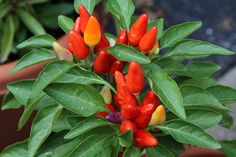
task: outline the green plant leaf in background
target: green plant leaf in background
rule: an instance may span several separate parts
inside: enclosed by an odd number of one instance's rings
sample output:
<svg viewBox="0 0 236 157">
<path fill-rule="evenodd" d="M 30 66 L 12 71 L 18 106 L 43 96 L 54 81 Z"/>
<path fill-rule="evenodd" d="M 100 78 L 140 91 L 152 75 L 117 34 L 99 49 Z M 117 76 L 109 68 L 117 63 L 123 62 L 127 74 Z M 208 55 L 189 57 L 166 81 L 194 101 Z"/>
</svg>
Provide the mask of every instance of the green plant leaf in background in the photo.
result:
<svg viewBox="0 0 236 157">
<path fill-rule="evenodd" d="M 141 150 L 138 148 L 134 146 L 131 146 L 127 148 L 126 149 L 123 156 L 126 157 L 141 157 Z"/>
<path fill-rule="evenodd" d="M 26 141 L 18 142 L 5 148 L 0 155 L 2 157 L 24 157 L 28 156 L 28 140 L 24 140 Z"/>
<path fill-rule="evenodd" d="M 121 26 L 127 30 L 129 30 L 131 19 L 132 16 L 134 12 L 135 8 L 135 7 L 132 1 L 130 0 L 108 0 L 107 8 L 109 12 L 111 12 L 117 19 L 120 23 Z"/>
<path fill-rule="evenodd" d="M 65 60 L 57 60 L 50 63 L 41 71 L 32 88 L 35 93 L 37 93 L 41 91 L 48 85 L 54 81 L 68 71 L 74 66 L 74 64 Z"/>
<path fill-rule="evenodd" d="M 46 34 L 42 34 L 44 35 L 40 35 L 34 36 L 21 43 L 18 45 L 17 46 L 18 49 L 27 48 L 43 48 L 47 47 L 48 48 L 52 48 L 53 43 L 54 41 L 55 43 L 56 39 L 50 35 Z"/>
<path fill-rule="evenodd" d="M 151 71 L 146 75 L 148 76 L 149 84 L 152 89 L 158 96 L 167 108 L 173 113 L 182 119 L 185 119 L 186 117 L 184 108 L 183 104 L 183 100 L 181 94 L 177 85 L 175 81 L 166 73 L 162 71 L 160 67 L 154 64 L 150 64 L 147 68 Z"/>
<path fill-rule="evenodd" d="M 136 50 L 127 46 L 122 44 L 118 44 L 118 45 L 113 46 L 115 47 L 110 47 L 109 49 L 109 53 L 111 54 L 118 59 L 122 61 L 126 61 L 128 62 L 135 61 L 141 64 L 148 64 L 152 61 L 150 59 Z"/>
<path fill-rule="evenodd" d="M 221 85 L 217 85 L 213 86 L 206 89 L 217 98 L 220 102 L 224 104 L 228 104 L 236 102 L 236 89 L 230 88 L 232 87 L 228 87 Z"/>
<path fill-rule="evenodd" d="M 221 145 L 212 137 L 199 127 L 192 124 L 191 123 L 180 120 L 174 120 L 166 122 L 164 125 L 157 127 L 164 132 L 169 134 L 177 141 L 181 143 L 189 144 L 195 146 L 196 146 L 213 149 L 217 149 L 221 148 Z"/>
<path fill-rule="evenodd" d="M 157 144 L 159 145 L 155 147 L 151 147 L 146 149 L 148 157 L 154 157 L 158 156 L 163 157 L 175 157 L 175 155 L 171 152 L 164 146 L 160 144 Z"/>
<path fill-rule="evenodd" d="M 63 15 L 59 15 L 61 16 L 58 16 L 58 24 L 61 29 L 66 33 L 70 33 L 68 32 L 73 28 L 74 24 L 74 21 L 70 18 Z"/>
<path fill-rule="evenodd" d="M 1 105 L 1 110 L 12 109 L 17 109 L 21 107 L 21 103 L 17 100 L 11 92 L 10 92 L 6 94 L 5 95 L 3 99 L 3 101 Z"/>
<path fill-rule="evenodd" d="M 119 135 L 119 142 L 121 146 L 126 147 L 130 147 L 133 143 L 133 132 L 130 130 L 126 132 Z"/>
<path fill-rule="evenodd" d="M 223 147 L 219 150 L 224 153 L 225 156 L 226 154 L 226 157 L 235 157 L 236 151 L 236 140 L 232 140 L 234 141 L 221 141 L 220 143 L 222 146 Z"/>
<path fill-rule="evenodd" d="M 5 14 L 6 16 L 7 14 L 10 10 L 11 9 L 10 5 L 7 4 L 9 3 L 4 3 L 0 1 L 0 18 L 1 20 L 4 16 L 5 18 Z"/>
<path fill-rule="evenodd" d="M 181 85 L 179 86 L 186 85 L 191 85 L 199 87 L 205 89 L 212 86 L 216 85 L 216 80 L 213 78 L 207 77 L 205 78 L 193 79 L 189 79 L 185 80 L 179 84 Z"/>
<path fill-rule="evenodd" d="M 74 7 L 76 12 L 79 13 L 78 8 L 79 4 L 83 4 L 90 14 L 92 15 L 93 13 L 94 8 L 97 3 L 98 0 L 75 0 L 74 3 Z"/>
<path fill-rule="evenodd" d="M 229 110 L 221 104 L 218 99 L 215 98 L 214 95 L 213 95 L 206 90 L 199 87 L 194 86 L 190 85 L 184 85 L 180 87 L 180 90 L 183 97 L 184 102 L 184 106 L 188 107 L 191 106 L 199 106 L 208 108 L 212 108 L 224 110 Z"/>
<path fill-rule="evenodd" d="M 4 26 L 3 33 L 1 41 L 1 45 L 0 58 L 0 63 L 4 62 L 8 59 L 8 55 L 10 54 L 13 44 L 14 37 L 15 31 L 14 25 L 13 18 L 12 16 L 8 16 L 6 19 L 6 22 Z"/>
<path fill-rule="evenodd" d="M 50 106 L 40 109 L 34 121 L 33 122 L 31 129 L 31 132 L 29 140 L 29 157 L 34 157 L 34 156 L 39 148 L 46 139 L 50 134 L 52 132 L 53 124 L 60 114 L 62 110 L 62 107 L 58 105 L 52 105 L 54 106 Z"/>
<path fill-rule="evenodd" d="M 16 11 L 19 16 L 20 17 L 22 21 L 29 30 L 35 35 L 41 35 L 46 33 L 46 32 L 40 22 L 33 16 L 28 12 L 27 11 L 23 9 L 20 9 Z"/>
<path fill-rule="evenodd" d="M 199 21 L 194 21 L 192 22 L 187 22 L 180 24 L 172 26 L 166 30 L 160 40 L 160 47 L 163 48 L 167 48 L 172 46 L 186 37 L 195 31 L 202 26 L 202 23 Z"/>
<path fill-rule="evenodd" d="M 56 56 L 52 54 L 45 50 L 32 50 L 32 51 L 28 53 L 21 58 L 10 72 L 12 74 L 23 69 L 32 65 L 40 63 L 44 61 L 51 60 L 56 58 Z"/>
<path fill-rule="evenodd" d="M 186 39 L 173 46 L 167 54 L 167 56 L 181 56 L 186 57 L 190 56 L 197 57 L 203 57 L 211 55 L 232 55 L 235 53 L 233 52 L 213 44 L 203 41 L 196 40 L 190 39 Z"/>
<path fill-rule="evenodd" d="M 50 85 L 44 89 L 45 92 L 57 102 L 63 106 L 67 109 L 81 116 L 87 117 L 92 115 L 99 111 L 106 111 L 105 103 L 103 98 L 97 90 L 89 86 L 80 84 L 52 84 Z"/>
<path fill-rule="evenodd" d="M 164 23 L 164 19 L 162 18 L 159 19 L 151 21 L 148 25 L 148 30 L 154 26 L 156 26 L 158 30 L 158 34 L 156 39 L 157 41 L 162 37 L 163 33 Z"/>
</svg>

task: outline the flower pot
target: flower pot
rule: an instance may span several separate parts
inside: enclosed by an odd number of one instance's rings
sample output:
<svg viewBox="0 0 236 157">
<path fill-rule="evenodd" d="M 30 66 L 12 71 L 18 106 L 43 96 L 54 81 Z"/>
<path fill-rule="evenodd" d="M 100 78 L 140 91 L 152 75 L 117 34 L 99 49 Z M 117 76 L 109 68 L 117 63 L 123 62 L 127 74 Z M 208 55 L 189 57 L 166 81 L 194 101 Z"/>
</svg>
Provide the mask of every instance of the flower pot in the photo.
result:
<svg viewBox="0 0 236 157">
<path fill-rule="evenodd" d="M 185 152 L 181 155 L 179 156 L 182 157 L 226 157 L 223 154 L 216 150 L 212 150 L 204 148 L 194 147 L 190 147 L 192 148 L 187 149 L 186 152 Z"/>
<path fill-rule="evenodd" d="M 5 147 L 17 141 L 20 141 L 28 137 L 31 124 L 33 117 L 32 115 L 31 120 L 27 123 L 27 124 L 21 131 L 17 131 L 17 125 L 21 115 L 23 111 L 22 107 L 21 109 L 15 110 L 6 110 L 4 111 L 0 110 L 0 125 L 1 129 L 0 130 L 0 152 Z M 8 83 L 24 79 L 31 79 L 36 78 L 38 74 L 42 69 L 44 65 L 48 63 L 49 62 L 44 62 L 40 64 L 35 65 L 18 72 L 12 75 L 9 74 L 10 70 L 14 67 L 17 62 L 18 61 L 14 61 L 3 65 L 0 65 L 0 104 L 1 104 L 3 97 L 7 92 L 7 88 L 6 87 Z M 67 44 L 67 38 L 66 36 L 63 36 L 58 40 L 65 48 Z"/>
</svg>

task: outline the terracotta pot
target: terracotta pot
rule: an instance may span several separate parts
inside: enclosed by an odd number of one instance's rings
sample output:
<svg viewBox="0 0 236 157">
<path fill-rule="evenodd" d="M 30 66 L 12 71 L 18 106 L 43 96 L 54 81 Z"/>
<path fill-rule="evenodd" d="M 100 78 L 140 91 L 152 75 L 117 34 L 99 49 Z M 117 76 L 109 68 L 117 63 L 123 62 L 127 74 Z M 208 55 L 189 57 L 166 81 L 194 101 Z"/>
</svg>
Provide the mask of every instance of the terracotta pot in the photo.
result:
<svg viewBox="0 0 236 157">
<path fill-rule="evenodd" d="M 10 144 L 17 142 L 15 141 L 20 141 L 28 137 L 29 135 L 29 131 L 30 129 L 33 116 L 32 116 L 30 121 L 27 124 L 21 131 L 17 131 L 17 125 L 20 117 L 23 111 L 22 107 L 21 109 L 17 110 L 9 110 L 1 111 L 0 109 L 0 127 L 1 125 L 0 134 L 0 152 L 5 147 Z M 4 94 L 8 93 L 7 92 L 7 90 L 6 86 L 8 83 L 24 79 L 31 79 L 37 77 L 38 73 L 42 70 L 43 66 L 48 62 L 46 62 L 29 67 L 12 75 L 9 74 L 9 71 L 14 67 L 17 62 L 18 61 L 14 61 L 3 65 L 0 65 L 0 105 Z M 64 36 L 58 40 L 65 48 L 67 44 L 67 38 L 68 37 Z"/>
<path fill-rule="evenodd" d="M 223 154 L 216 150 L 212 150 L 204 148 L 194 147 L 190 147 L 192 148 L 187 149 L 185 153 L 184 153 L 179 157 L 226 157 Z"/>
</svg>

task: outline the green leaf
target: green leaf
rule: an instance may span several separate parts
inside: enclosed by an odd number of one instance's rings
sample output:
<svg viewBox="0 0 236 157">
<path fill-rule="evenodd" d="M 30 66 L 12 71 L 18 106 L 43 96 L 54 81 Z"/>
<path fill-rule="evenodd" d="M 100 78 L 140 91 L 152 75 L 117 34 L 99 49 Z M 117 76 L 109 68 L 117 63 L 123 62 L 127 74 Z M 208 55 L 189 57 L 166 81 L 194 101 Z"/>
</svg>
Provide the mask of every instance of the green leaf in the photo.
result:
<svg viewBox="0 0 236 157">
<path fill-rule="evenodd" d="M 18 101 L 24 105 L 26 105 L 28 102 L 32 93 L 32 88 L 34 81 L 30 80 L 22 80 L 24 81 L 19 81 L 8 84 L 7 87 L 9 90 L 14 96 Z"/>
<path fill-rule="evenodd" d="M 11 7 L 8 3 L 4 3 L 0 1 L 0 19 L 1 19 L 6 16 L 9 11 L 10 11 Z"/>
<path fill-rule="evenodd" d="M 203 57 L 210 55 L 231 55 L 235 53 L 233 52 L 218 46 L 208 43 L 208 42 L 196 40 L 188 39 L 189 40 L 184 40 L 180 42 L 170 49 L 170 50 L 167 55 L 168 56 L 182 56 Z"/>
<path fill-rule="evenodd" d="M 236 89 L 230 88 L 232 87 L 228 87 L 221 85 L 217 85 L 213 86 L 206 89 L 217 98 L 220 102 L 224 104 L 228 104 L 236 102 Z"/>
<path fill-rule="evenodd" d="M 58 16 L 58 23 L 59 27 L 66 33 L 70 33 L 68 32 L 73 28 L 74 24 L 74 23 L 72 19 L 62 15 Z"/>
<path fill-rule="evenodd" d="M 152 89 L 159 97 L 166 107 L 172 112 L 179 117 L 183 119 L 187 118 L 186 117 L 184 108 L 183 104 L 183 100 L 181 94 L 177 85 L 175 81 L 169 76 L 159 68 L 159 66 L 152 64 L 150 64 L 147 69 L 151 71 L 147 74 L 149 80 L 149 84 Z"/>
<path fill-rule="evenodd" d="M 130 130 L 126 132 L 119 135 L 119 142 L 121 146 L 126 147 L 130 147 L 133 143 L 133 132 Z"/>
<path fill-rule="evenodd" d="M 124 61 L 130 62 L 132 61 L 136 61 L 141 64 L 148 64 L 152 61 L 150 59 L 138 51 L 125 45 L 119 44 L 115 45 L 114 47 L 110 47 L 109 49 L 109 53 L 111 54 L 119 60 Z"/>
<path fill-rule="evenodd" d="M 188 79 L 180 83 L 181 87 L 183 85 L 191 85 L 203 88 L 204 89 L 205 89 L 212 86 L 216 84 L 216 81 L 212 78 L 208 78 L 208 77 L 206 78 L 192 79 Z"/>
<path fill-rule="evenodd" d="M 39 148 L 46 139 L 50 134 L 52 131 L 53 124 L 60 114 L 62 110 L 62 107 L 57 105 L 53 105 L 55 106 L 50 106 L 40 109 L 32 125 L 31 132 L 29 140 L 29 157 L 33 157 L 36 153 Z"/>
<path fill-rule="evenodd" d="M 220 144 L 212 137 L 199 127 L 192 124 L 191 123 L 180 120 L 173 120 L 166 123 L 162 126 L 157 127 L 164 132 L 169 134 L 177 141 L 181 143 L 188 144 L 195 146 L 208 148 L 213 149 L 217 149 L 221 148 Z"/>
<path fill-rule="evenodd" d="M 109 86 L 114 92 L 115 90 L 112 85 L 103 79 L 98 75 L 96 73 L 92 72 L 76 67 L 74 67 L 66 73 L 64 74 L 56 80 L 53 82 L 58 83 L 75 83 L 88 85 L 93 84 L 100 84 Z"/>
<path fill-rule="evenodd" d="M 207 77 L 212 75 L 217 71 L 220 69 L 220 65 L 219 67 L 217 64 L 209 62 L 198 61 L 194 61 L 186 65 L 180 63 L 176 61 L 177 62 L 172 62 L 170 65 L 166 66 L 163 70 L 170 74 L 175 74 L 179 76 L 185 76 L 195 78 L 200 78 Z"/>
<path fill-rule="evenodd" d="M 190 85 L 184 85 L 180 87 L 180 90 L 183 97 L 184 102 L 184 106 L 200 106 L 210 108 L 214 108 L 224 110 L 229 110 L 221 104 L 213 95 L 206 90 L 199 87 L 194 86 Z"/>
<path fill-rule="evenodd" d="M 236 151 L 236 140 L 232 140 L 234 141 L 221 141 L 220 143 L 222 146 L 223 147 L 219 150 L 224 153 L 225 156 L 226 154 L 226 157 L 235 157 Z"/>
<path fill-rule="evenodd" d="M 161 48 L 167 48 L 172 46 L 186 37 L 195 31 L 202 26 L 202 23 L 199 21 L 195 21 L 191 22 L 186 22 L 181 24 L 175 25 L 167 29 L 164 33 L 160 40 L 160 44 Z"/>
<path fill-rule="evenodd" d="M 24 157 L 28 156 L 28 140 L 26 140 L 24 141 L 15 143 L 15 144 L 9 146 L 2 151 L 0 155 L 2 157 Z"/>
<path fill-rule="evenodd" d="M 198 108 L 192 108 L 190 109 L 186 109 L 187 120 L 186 118 L 186 120 L 204 129 L 210 128 L 217 125 L 221 120 L 222 119 L 222 115 L 219 113 L 215 111 L 210 109 Z"/>
<path fill-rule="evenodd" d="M 117 19 L 120 22 L 121 26 L 127 30 L 129 30 L 130 26 L 131 18 L 135 10 L 135 7 L 132 1 L 130 0 L 108 0 L 107 8 L 109 12 L 111 12 Z"/>
<path fill-rule="evenodd" d="M 46 32 L 43 27 L 37 19 L 28 12 L 27 11 L 23 9 L 20 9 L 16 11 L 19 16 L 20 17 L 22 21 L 26 26 L 34 35 L 38 35 L 45 34 Z"/>
<path fill-rule="evenodd" d="M 163 33 L 164 23 L 164 19 L 162 18 L 159 19 L 151 21 L 148 25 L 148 30 L 154 26 L 156 26 L 158 30 L 158 34 L 156 39 L 157 41 L 162 37 Z"/>
<path fill-rule="evenodd" d="M 9 55 L 13 46 L 13 42 L 14 38 L 15 30 L 13 19 L 13 17 L 11 16 L 7 16 L 6 21 L 6 23 L 4 25 L 3 32 L 0 33 L 3 33 L 1 41 L 1 46 L 0 59 L 0 63 L 4 62 L 8 59 L 8 55 Z"/>
<path fill-rule="evenodd" d="M 77 114 L 85 117 L 90 116 L 94 114 L 99 111 L 103 111 L 106 110 L 104 103 L 105 105 L 105 103 L 103 98 L 98 91 L 91 87 L 86 85 L 78 84 L 52 84 L 47 87 L 46 87 L 44 91 L 58 103 L 65 107 L 67 109 Z"/>
<path fill-rule="evenodd" d="M 34 36 L 21 43 L 18 45 L 17 46 L 18 49 L 27 48 L 47 48 L 45 47 L 51 48 L 53 44 L 53 42 L 56 42 L 56 39 L 53 37 L 47 34 L 42 34 L 44 35 L 40 35 Z"/>
<path fill-rule="evenodd" d="M 40 63 L 44 61 L 51 60 L 56 58 L 56 56 L 50 53 L 45 50 L 32 50 L 32 51 L 23 56 L 14 67 L 10 72 L 12 74 L 23 69 L 32 65 Z"/>
<path fill-rule="evenodd" d="M 15 98 L 13 94 L 9 92 L 9 93 L 4 96 L 3 101 L 1 105 L 1 110 L 12 109 L 17 109 L 21 107 L 21 103 Z"/>
<path fill-rule="evenodd" d="M 231 128 L 232 127 L 234 122 L 232 116 L 228 113 L 230 112 L 223 111 L 219 111 L 222 115 L 223 117 L 220 123 L 220 126 L 227 128 Z"/>
<path fill-rule="evenodd" d="M 93 12 L 93 11 L 96 4 L 96 0 L 75 0 L 74 3 L 74 7 L 76 12 L 79 13 L 78 8 L 79 4 L 85 5 L 84 6 L 92 16 Z"/>
<path fill-rule="evenodd" d="M 82 134 L 95 128 L 102 127 L 100 126 L 113 125 L 110 122 L 102 118 L 98 117 L 91 117 L 87 118 L 79 123 L 74 127 L 65 135 L 65 139 L 71 139 L 81 135 Z"/>
<path fill-rule="evenodd" d="M 164 146 L 160 144 L 157 145 L 159 146 L 147 148 L 146 150 L 148 157 L 154 157 L 158 156 L 163 157 L 175 157 L 175 155 L 171 152 Z"/>
<path fill-rule="evenodd" d="M 123 156 L 126 157 L 141 157 L 141 150 L 138 148 L 134 146 L 131 146 L 127 148 L 126 149 Z"/>
<path fill-rule="evenodd" d="M 48 85 L 54 81 L 68 71 L 74 66 L 74 64 L 65 60 L 58 60 L 50 63 L 41 71 L 32 88 L 35 93 L 36 91 L 36 93 L 41 91 Z"/>
</svg>

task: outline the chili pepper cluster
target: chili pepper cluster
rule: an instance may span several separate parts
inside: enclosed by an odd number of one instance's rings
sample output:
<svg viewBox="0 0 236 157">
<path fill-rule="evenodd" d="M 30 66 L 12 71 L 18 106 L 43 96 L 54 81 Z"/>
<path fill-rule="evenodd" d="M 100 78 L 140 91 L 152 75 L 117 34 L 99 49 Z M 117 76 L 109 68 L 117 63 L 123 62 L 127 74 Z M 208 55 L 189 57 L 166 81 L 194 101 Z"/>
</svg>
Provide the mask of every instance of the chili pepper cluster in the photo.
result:
<svg viewBox="0 0 236 157">
<path fill-rule="evenodd" d="M 143 91 L 145 80 L 142 68 L 136 61 L 132 61 L 129 65 L 127 74 L 122 73 L 124 67 L 126 63 L 117 59 L 108 53 L 108 49 L 110 44 L 103 31 L 96 17 L 90 15 L 83 5 L 79 4 L 79 8 L 80 16 L 75 21 L 73 29 L 69 32 L 68 39 L 68 48 L 70 52 L 72 52 L 77 59 L 86 59 L 89 55 L 92 47 L 96 56 L 93 62 L 93 69 L 98 74 L 110 73 L 115 80 L 117 89 L 117 92 L 113 97 L 110 89 L 105 85 L 101 91 L 105 101 L 107 109 L 109 109 L 110 113 L 106 112 L 98 112 L 96 115 L 104 118 L 113 123 L 120 125 L 120 133 L 124 133 L 130 130 L 133 132 L 134 145 L 140 148 L 152 147 L 157 145 L 158 141 L 152 134 L 148 132 L 148 125 L 157 125 L 162 124 L 165 120 L 165 110 L 158 97 L 153 91 L 149 90 L 146 94 L 142 102 L 139 102 L 139 94 Z M 156 26 L 150 28 L 147 32 L 148 18 L 147 14 L 142 14 L 131 27 L 129 33 L 125 29 L 121 29 L 115 44 L 123 44 L 132 46 L 138 49 L 146 55 L 151 55 L 155 50 L 159 48 L 158 43 L 156 39 L 158 31 Z"/>
</svg>

